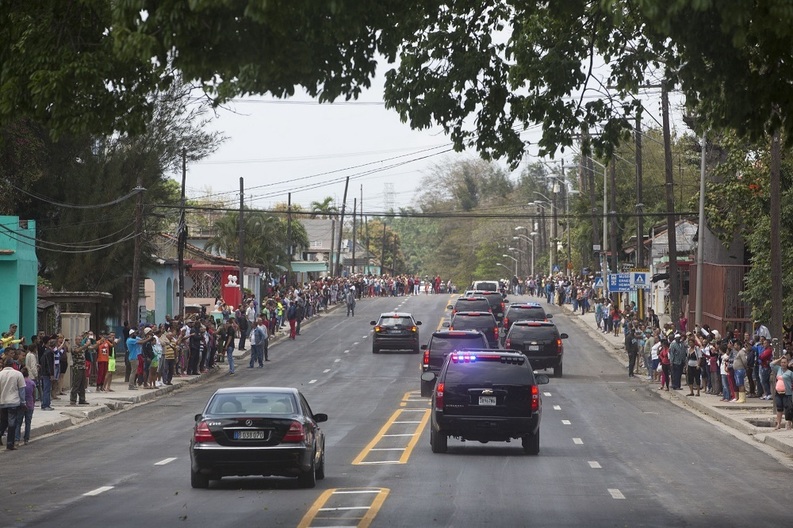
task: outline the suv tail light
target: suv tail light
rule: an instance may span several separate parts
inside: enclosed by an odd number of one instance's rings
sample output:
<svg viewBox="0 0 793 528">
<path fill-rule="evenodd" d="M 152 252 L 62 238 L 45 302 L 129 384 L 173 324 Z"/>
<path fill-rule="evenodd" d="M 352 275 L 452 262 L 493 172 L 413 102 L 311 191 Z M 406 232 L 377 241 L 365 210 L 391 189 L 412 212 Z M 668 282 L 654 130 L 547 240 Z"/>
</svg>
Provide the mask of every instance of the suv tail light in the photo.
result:
<svg viewBox="0 0 793 528">
<path fill-rule="evenodd" d="M 540 404 L 540 398 L 539 387 L 536 385 L 531 385 L 531 412 L 538 412 Z"/>
<path fill-rule="evenodd" d="M 503 302 L 500 303 L 501 311 L 503 314 L 505 307 L 505 303 Z"/>
<path fill-rule="evenodd" d="M 215 439 L 205 421 L 200 421 L 196 426 L 194 432 L 194 441 L 197 443 L 215 442 Z"/>
<path fill-rule="evenodd" d="M 423 362 L 422 362 L 424 366 L 429 366 L 430 352 L 429 348 L 424 350 L 423 358 Z"/>
<path fill-rule="evenodd" d="M 499 338 L 499 329 L 497 325 L 495 328 L 494 326 L 494 337 L 497 341 Z"/>
<path fill-rule="evenodd" d="M 509 321 L 508 317 L 504 316 L 503 319 L 503 324 L 504 328 L 508 328 L 509 326 Z"/>
<path fill-rule="evenodd" d="M 562 340 L 560 339 L 556 339 L 557 350 L 557 354 L 562 354 L 563 347 Z"/>
<path fill-rule="evenodd" d="M 292 421 L 287 432 L 282 438 L 282 442 L 303 442 L 305 439 L 305 433 L 303 427 L 301 423 L 297 421 Z"/>
<path fill-rule="evenodd" d="M 506 349 L 510 349 L 511 347 L 511 340 L 510 338 L 506 338 L 505 343 L 505 347 Z"/>
<path fill-rule="evenodd" d="M 378 325 L 374 327 L 374 331 L 377 333 L 381 332 L 382 331 L 382 327 L 379 325 Z"/>
<path fill-rule="evenodd" d="M 416 327 L 415 325 L 411 327 L 411 332 L 417 332 L 417 325 Z"/>
<path fill-rule="evenodd" d="M 436 384 L 435 395 L 435 408 L 439 410 L 444 410 L 444 393 L 445 383 L 440 382 Z"/>
</svg>

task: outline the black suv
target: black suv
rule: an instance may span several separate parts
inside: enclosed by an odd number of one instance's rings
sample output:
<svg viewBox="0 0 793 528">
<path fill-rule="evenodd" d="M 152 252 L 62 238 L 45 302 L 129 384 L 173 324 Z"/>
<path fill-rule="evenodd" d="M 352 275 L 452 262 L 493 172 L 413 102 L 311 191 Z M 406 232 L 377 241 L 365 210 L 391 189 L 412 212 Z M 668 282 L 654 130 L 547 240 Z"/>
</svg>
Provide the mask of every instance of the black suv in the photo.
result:
<svg viewBox="0 0 793 528">
<path fill-rule="evenodd" d="M 482 332 L 475 330 L 442 330 L 433 332 L 427 345 L 421 345 L 423 352 L 422 367 L 422 373 L 429 372 L 438 373 L 441 369 L 446 356 L 453 351 L 461 351 L 473 349 L 485 349 L 489 347 L 487 339 Z M 435 381 L 428 382 L 421 380 L 421 397 L 430 397 Z"/>
<path fill-rule="evenodd" d="M 443 323 L 443 327 L 448 326 L 450 330 L 479 330 L 484 334 L 488 341 L 488 348 L 499 349 L 499 332 L 498 325 L 492 313 L 488 311 L 462 311 L 456 313 L 452 318 L 450 323 Z"/>
<path fill-rule="evenodd" d="M 492 312 L 496 318 L 497 321 L 501 322 L 505 314 L 505 303 L 510 302 L 498 292 L 478 290 L 473 291 L 473 296 L 481 296 L 487 299 Z"/>
<path fill-rule="evenodd" d="M 372 352 L 375 354 L 384 349 L 400 350 L 401 349 L 409 349 L 415 353 L 420 353 L 419 333 L 418 326 L 422 325 L 421 321 L 416 321 L 410 313 L 391 312 L 381 314 L 378 321 L 370 321 L 370 324 L 374 326 L 372 345 Z"/>
<path fill-rule="evenodd" d="M 508 351 L 486 350 L 473 351 L 455 352 L 448 355 L 439 375 L 432 396 L 430 434 L 430 444 L 434 453 L 446 453 L 448 437 L 482 442 L 503 441 L 520 438 L 525 453 L 535 455 L 540 451 L 540 425 L 542 409 L 540 385 L 550 382 L 547 375 L 533 373 L 530 363 L 524 355 Z M 428 372 L 421 376 L 430 380 L 435 374 Z"/>
<path fill-rule="evenodd" d="M 568 338 L 567 333 L 561 333 L 553 323 L 545 321 L 520 321 L 512 324 L 505 340 L 505 348 L 523 353 L 530 361 L 534 368 L 554 368 L 554 377 L 563 377 L 563 347 L 562 340 Z"/>
<path fill-rule="evenodd" d="M 462 296 L 457 299 L 453 305 L 449 304 L 446 308 L 451 310 L 451 315 L 453 316 L 457 313 L 463 311 L 492 311 L 489 301 L 484 296 Z"/>
<path fill-rule="evenodd" d="M 551 314 L 547 314 L 540 303 L 532 302 L 526 303 L 517 303 L 511 304 L 507 309 L 502 322 L 503 329 L 502 338 L 503 339 L 514 322 L 527 320 L 532 321 L 546 321 L 554 316 Z"/>
</svg>

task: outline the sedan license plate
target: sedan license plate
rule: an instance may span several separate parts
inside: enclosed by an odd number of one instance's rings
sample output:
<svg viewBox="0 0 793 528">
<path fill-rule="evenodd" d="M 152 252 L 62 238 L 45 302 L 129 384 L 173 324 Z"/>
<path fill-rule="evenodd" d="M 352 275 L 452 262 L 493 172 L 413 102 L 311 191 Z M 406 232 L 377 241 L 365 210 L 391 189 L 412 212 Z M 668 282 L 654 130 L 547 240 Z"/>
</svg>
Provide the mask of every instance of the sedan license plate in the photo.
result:
<svg viewBox="0 0 793 528">
<path fill-rule="evenodd" d="M 241 431 L 234 431 L 234 440 L 261 440 L 265 439 L 265 431 L 261 430 L 245 430 Z"/>
<path fill-rule="evenodd" d="M 482 406 L 495 406 L 496 404 L 496 396 L 480 396 L 479 399 L 479 405 Z"/>
<path fill-rule="evenodd" d="M 530 345 L 526 348 L 531 352 L 540 351 L 540 346 L 538 345 Z"/>
</svg>

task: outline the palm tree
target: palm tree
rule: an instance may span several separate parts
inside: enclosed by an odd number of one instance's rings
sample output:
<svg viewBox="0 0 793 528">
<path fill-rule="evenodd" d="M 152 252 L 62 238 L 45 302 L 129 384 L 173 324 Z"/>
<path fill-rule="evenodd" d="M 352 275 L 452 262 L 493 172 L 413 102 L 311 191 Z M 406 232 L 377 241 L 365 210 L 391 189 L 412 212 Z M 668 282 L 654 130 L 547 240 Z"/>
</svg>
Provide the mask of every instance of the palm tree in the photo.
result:
<svg viewBox="0 0 793 528">
<path fill-rule="evenodd" d="M 311 208 L 312 214 L 311 218 L 315 218 L 319 217 L 323 219 L 332 218 L 338 216 L 339 210 L 337 206 L 333 205 L 334 199 L 331 197 L 326 197 L 323 201 L 319 202 L 315 201 L 311 202 Z"/>
</svg>

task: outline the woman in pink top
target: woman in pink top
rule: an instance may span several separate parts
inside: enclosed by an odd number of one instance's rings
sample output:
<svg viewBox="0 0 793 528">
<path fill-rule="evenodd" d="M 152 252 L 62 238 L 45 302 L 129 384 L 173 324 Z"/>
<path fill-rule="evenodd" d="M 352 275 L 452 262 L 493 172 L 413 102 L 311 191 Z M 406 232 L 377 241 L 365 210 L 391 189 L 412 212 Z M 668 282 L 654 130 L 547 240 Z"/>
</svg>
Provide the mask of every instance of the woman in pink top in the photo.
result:
<svg viewBox="0 0 793 528">
<path fill-rule="evenodd" d="M 659 361 L 662 368 L 661 385 L 659 389 L 669 391 L 670 375 L 670 367 L 671 363 L 669 355 L 669 342 L 665 339 L 661 339 L 661 347 L 658 353 Z"/>
</svg>

